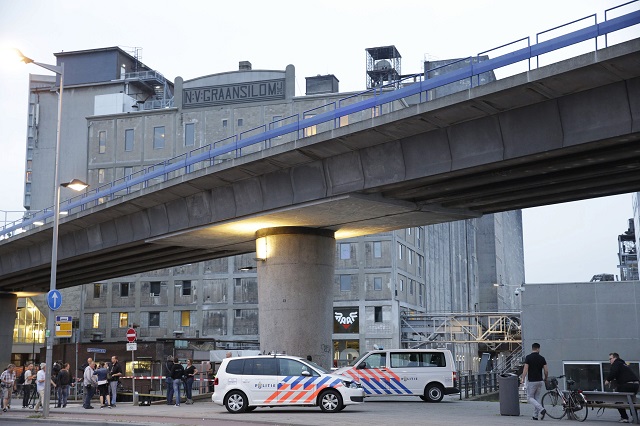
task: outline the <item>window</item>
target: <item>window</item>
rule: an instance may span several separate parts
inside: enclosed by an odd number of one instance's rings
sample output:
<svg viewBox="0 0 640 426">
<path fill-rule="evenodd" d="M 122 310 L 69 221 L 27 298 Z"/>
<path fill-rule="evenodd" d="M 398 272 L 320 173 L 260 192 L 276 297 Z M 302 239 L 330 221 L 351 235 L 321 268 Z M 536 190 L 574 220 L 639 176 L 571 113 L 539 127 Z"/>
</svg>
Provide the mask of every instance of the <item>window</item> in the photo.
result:
<svg viewBox="0 0 640 426">
<path fill-rule="evenodd" d="M 422 277 L 422 270 L 423 258 L 421 255 L 417 255 L 417 263 L 418 261 L 417 268 L 417 273 L 419 277 Z"/>
<path fill-rule="evenodd" d="M 418 248 L 421 248 L 422 236 L 423 228 L 417 228 L 416 237 L 416 244 Z"/>
<path fill-rule="evenodd" d="M 159 327 L 160 325 L 160 312 L 149 312 L 149 327 Z"/>
<path fill-rule="evenodd" d="M 156 297 L 160 296 L 161 283 L 159 282 L 150 282 L 150 295 Z"/>
<path fill-rule="evenodd" d="M 411 228 L 407 228 L 407 235 L 411 235 L 412 231 L 412 230 Z"/>
<path fill-rule="evenodd" d="M 366 363 L 366 368 L 385 368 L 386 366 L 386 353 L 374 353 L 369 356 L 364 360 Z"/>
<path fill-rule="evenodd" d="M 119 314 L 119 328 L 124 328 L 128 327 L 129 324 L 128 319 L 128 313 L 124 313 L 122 312 L 120 313 Z"/>
<path fill-rule="evenodd" d="M 241 118 L 240 117 L 237 121 L 237 127 L 242 127 L 243 125 L 243 119 Z"/>
<path fill-rule="evenodd" d="M 344 115 L 346 116 L 341 116 L 339 119 L 339 126 L 341 127 L 345 126 L 349 124 L 349 119 L 348 115 Z"/>
<path fill-rule="evenodd" d="M 194 146 L 195 144 L 195 124 L 193 123 L 189 123 L 185 124 L 184 136 L 185 140 L 184 139 L 185 146 Z"/>
<path fill-rule="evenodd" d="M 98 313 L 94 313 L 92 316 L 92 327 L 93 329 L 97 329 L 99 328 L 99 324 L 100 314 Z"/>
<path fill-rule="evenodd" d="M 224 128 L 228 127 L 228 121 L 227 119 L 223 119 L 222 122 L 222 127 Z"/>
<path fill-rule="evenodd" d="M 311 126 L 307 127 L 304 128 L 304 137 L 312 136 L 317 134 L 317 128 L 316 124 Z M 303 120 L 304 119 L 306 119 L 311 118 L 315 116 L 315 114 L 304 114 Z"/>
<path fill-rule="evenodd" d="M 400 279 L 399 282 L 399 289 L 401 292 L 404 291 L 404 279 Z"/>
<path fill-rule="evenodd" d="M 398 259 L 403 259 L 404 246 L 402 244 L 398 244 Z"/>
<path fill-rule="evenodd" d="M 124 148 L 126 152 L 128 152 L 133 151 L 134 145 L 134 130 L 132 129 L 126 129 L 125 132 L 125 144 Z"/>
<path fill-rule="evenodd" d="M 153 149 L 163 149 L 165 145 L 165 128 L 164 126 L 160 126 L 158 127 L 154 127 Z"/>
<path fill-rule="evenodd" d="M 408 261 L 409 265 L 413 264 L 413 251 L 410 249 L 408 249 Z"/>
<path fill-rule="evenodd" d="M 277 359 L 270 357 L 264 357 L 262 358 L 246 359 L 244 365 L 244 375 L 252 375 L 277 376 Z"/>
<path fill-rule="evenodd" d="M 351 257 L 351 244 L 349 243 L 341 243 L 340 246 L 340 259 L 344 260 L 346 259 L 350 259 Z"/>
<path fill-rule="evenodd" d="M 99 169 L 98 170 L 98 183 L 100 184 L 105 182 L 105 169 L 101 168 Z"/>
<path fill-rule="evenodd" d="M 382 278 L 380 277 L 374 277 L 374 290 L 377 291 L 381 291 L 382 289 Z"/>
<path fill-rule="evenodd" d="M 377 324 L 378 323 L 382 322 L 382 307 L 378 306 L 374 307 L 374 320 Z"/>
<path fill-rule="evenodd" d="M 236 318 L 240 318 L 244 317 L 242 315 L 242 310 L 240 309 L 235 309 L 234 312 L 234 317 Z"/>
<path fill-rule="evenodd" d="M 409 291 L 412 296 L 414 293 L 414 282 L 413 280 L 409 280 Z"/>
<path fill-rule="evenodd" d="M 181 320 L 180 325 L 183 327 L 189 327 L 190 325 L 190 311 L 181 311 Z"/>
<path fill-rule="evenodd" d="M 191 281 L 189 280 L 184 280 L 186 281 L 182 281 L 182 296 L 190 296 L 191 294 L 192 287 L 191 286 Z"/>
<path fill-rule="evenodd" d="M 340 291 L 351 291 L 351 276 L 349 275 L 340 275 Z"/>
<path fill-rule="evenodd" d="M 129 283 L 120 283 L 120 297 L 129 297 Z"/>
<path fill-rule="evenodd" d="M 279 367 L 279 376 L 302 376 L 302 372 L 307 372 L 311 374 L 311 376 L 319 376 L 319 374 L 314 370 L 308 367 L 304 364 L 298 361 L 290 359 L 282 359 L 278 359 Z"/>
<path fill-rule="evenodd" d="M 104 131 L 100 131 L 98 135 L 99 143 L 99 153 L 102 154 L 106 152 L 106 132 Z"/>
<path fill-rule="evenodd" d="M 381 242 L 377 241 L 375 242 L 373 242 L 373 254 L 374 258 L 381 258 L 382 256 L 382 251 Z"/>
<path fill-rule="evenodd" d="M 93 298 L 100 298 L 101 292 L 101 284 L 94 284 L 93 289 Z"/>
</svg>

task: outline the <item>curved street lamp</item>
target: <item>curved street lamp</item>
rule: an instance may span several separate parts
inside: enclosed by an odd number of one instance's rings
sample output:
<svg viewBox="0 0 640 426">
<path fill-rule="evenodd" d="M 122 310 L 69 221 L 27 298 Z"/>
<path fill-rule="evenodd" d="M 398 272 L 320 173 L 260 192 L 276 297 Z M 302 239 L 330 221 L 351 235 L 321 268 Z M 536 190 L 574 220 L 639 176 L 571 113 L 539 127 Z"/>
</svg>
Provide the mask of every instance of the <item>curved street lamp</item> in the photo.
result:
<svg viewBox="0 0 640 426">
<path fill-rule="evenodd" d="M 64 62 L 58 66 L 37 62 L 26 56 L 20 50 L 15 49 L 21 61 L 27 64 L 31 63 L 45 69 L 51 71 L 60 76 L 60 82 L 58 96 L 58 105 L 56 139 L 55 161 L 54 170 L 54 204 L 53 229 L 51 263 L 50 292 L 56 290 L 57 262 L 58 238 L 58 233 L 60 213 L 60 187 L 63 186 L 81 190 L 87 187 L 88 185 L 76 179 L 64 184 L 60 184 L 59 177 L 59 168 L 62 114 L 62 101 L 64 78 Z M 50 405 L 52 362 L 52 348 L 54 340 L 54 332 L 52 332 L 55 322 L 54 310 L 50 309 L 47 316 L 46 352 L 45 388 L 43 410 L 43 417 L 48 417 Z"/>
</svg>

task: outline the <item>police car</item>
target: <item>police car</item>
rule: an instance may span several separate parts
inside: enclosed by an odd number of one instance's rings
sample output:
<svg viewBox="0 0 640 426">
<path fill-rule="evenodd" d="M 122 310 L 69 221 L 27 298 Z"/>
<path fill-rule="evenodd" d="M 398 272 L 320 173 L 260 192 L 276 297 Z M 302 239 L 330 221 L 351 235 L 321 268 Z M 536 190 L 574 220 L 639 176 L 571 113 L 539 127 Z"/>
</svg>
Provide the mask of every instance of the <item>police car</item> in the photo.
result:
<svg viewBox="0 0 640 426">
<path fill-rule="evenodd" d="M 423 401 L 432 402 L 438 402 L 442 400 L 444 395 L 460 393 L 457 387 L 457 373 L 452 354 L 448 349 L 395 349 L 387 350 L 381 349 L 368 352 L 353 362 L 352 366 L 337 369 L 334 373 L 343 374 L 352 378 L 362 384 L 366 397 L 389 396 L 393 395 L 404 396 L 419 396 Z"/>
<path fill-rule="evenodd" d="M 346 376 L 330 373 L 315 363 L 298 357 L 283 355 L 260 355 L 224 359 L 215 377 L 212 401 L 219 405 L 224 405 L 230 413 L 242 413 L 263 406 L 319 406 L 323 412 L 336 412 L 341 410 L 347 405 L 362 403 L 364 399 L 364 391 L 358 381 Z"/>
</svg>

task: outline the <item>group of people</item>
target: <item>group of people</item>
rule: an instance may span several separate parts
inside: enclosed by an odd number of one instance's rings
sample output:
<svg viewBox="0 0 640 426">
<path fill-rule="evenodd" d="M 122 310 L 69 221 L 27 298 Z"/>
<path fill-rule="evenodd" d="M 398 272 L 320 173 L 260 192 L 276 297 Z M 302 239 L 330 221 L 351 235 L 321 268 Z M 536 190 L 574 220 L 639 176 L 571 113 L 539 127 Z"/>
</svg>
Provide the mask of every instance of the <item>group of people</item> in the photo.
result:
<svg viewBox="0 0 640 426">
<path fill-rule="evenodd" d="M 88 358 L 87 363 L 83 373 L 82 384 L 84 388 L 83 408 L 88 409 L 93 409 L 91 401 L 97 389 L 99 393 L 100 403 L 100 408 L 112 408 L 116 407 L 117 397 L 117 392 L 119 380 L 123 375 L 123 371 L 116 355 L 111 357 L 111 364 L 103 362 L 97 364 L 92 358 Z"/>
<path fill-rule="evenodd" d="M 187 364 L 185 368 L 176 356 L 175 360 L 173 357 L 169 356 L 165 364 L 165 372 L 167 388 L 167 398 L 166 400 L 168 405 L 174 405 L 173 399 L 175 395 L 175 406 L 180 406 L 181 399 L 180 390 L 181 385 L 184 385 L 186 397 L 186 404 L 193 404 L 192 393 L 192 389 L 195 376 L 198 372 L 191 359 L 187 359 Z"/>
<path fill-rule="evenodd" d="M 528 402 L 533 405 L 533 420 L 543 420 L 546 414 L 546 411 L 540 402 L 543 394 L 543 388 L 548 379 L 548 367 L 545 359 L 540 353 L 540 344 L 532 343 L 532 353 L 525 358 L 524 368 L 522 373 L 521 384 L 527 382 L 527 388 Z M 615 391 L 637 393 L 640 387 L 640 382 L 636 374 L 616 352 L 611 352 L 609 356 L 610 367 L 609 372 L 605 381 L 605 386 L 611 386 L 615 388 Z M 625 409 L 621 408 L 618 410 L 621 417 L 619 423 L 629 423 L 629 418 Z"/>
</svg>

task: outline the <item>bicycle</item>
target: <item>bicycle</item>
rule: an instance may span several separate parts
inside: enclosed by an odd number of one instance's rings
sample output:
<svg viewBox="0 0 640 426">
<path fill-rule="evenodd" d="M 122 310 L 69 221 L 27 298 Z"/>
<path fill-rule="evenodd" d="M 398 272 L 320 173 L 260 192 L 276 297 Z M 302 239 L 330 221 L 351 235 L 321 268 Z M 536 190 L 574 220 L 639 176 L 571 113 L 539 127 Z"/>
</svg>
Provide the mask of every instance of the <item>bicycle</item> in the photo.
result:
<svg viewBox="0 0 640 426">
<path fill-rule="evenodd" d="M 543 395 L 542 404 L 548 416 L 554 419 L 561 419 L 566 415 L 568 419 L 573 419 L 582 422 L 586 420 L 588 413 L 587 406 L 587 402 L 581 390 L 573 390 L 572 388 L 576 381 L 569 379 L 566 380 L 568 390 L 561 391 L 558 387 L 558 379 L 566 376 L 562 375 L 557 377 L 549 377 L 545 385 L 548 391 Z"/>
</svg>

